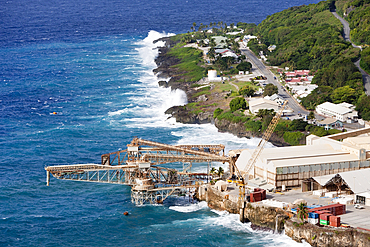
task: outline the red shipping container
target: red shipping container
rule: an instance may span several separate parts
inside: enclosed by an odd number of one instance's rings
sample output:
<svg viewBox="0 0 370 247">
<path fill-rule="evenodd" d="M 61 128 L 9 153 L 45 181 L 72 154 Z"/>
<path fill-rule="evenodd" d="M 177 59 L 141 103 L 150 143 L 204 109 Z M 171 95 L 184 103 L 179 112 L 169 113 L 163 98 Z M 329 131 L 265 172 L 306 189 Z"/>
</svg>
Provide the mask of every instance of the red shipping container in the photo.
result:
<svg viewBox="0 0 370 247">
<path fill-rule="evenodd" d="M 250 201 L 253 202 L 257 202 L 262 200 L 261 193 L 257 192 L 254 192 L 250 193 Z"/>
<path fill-rule="evenodd" d="M 341 223 L 340 222 L 340 217 L 334 216 L 330 216 L 329 219 L 330 222 L 329 225 L 335 227 L 340 227 Z"/>
<path fill-rule="evenodd" d="M 265 200 L 266 198 L 266 190 L 263 190 L 262 193 L 262 199 Z"/>
<path fill-rule="evenodd" d="M 320 214 L 319 218 L 320 216 L 320 220 L 322 220 L 329 221 L 329 217 L 333 215 L 330 214 Z"/>
</svg>

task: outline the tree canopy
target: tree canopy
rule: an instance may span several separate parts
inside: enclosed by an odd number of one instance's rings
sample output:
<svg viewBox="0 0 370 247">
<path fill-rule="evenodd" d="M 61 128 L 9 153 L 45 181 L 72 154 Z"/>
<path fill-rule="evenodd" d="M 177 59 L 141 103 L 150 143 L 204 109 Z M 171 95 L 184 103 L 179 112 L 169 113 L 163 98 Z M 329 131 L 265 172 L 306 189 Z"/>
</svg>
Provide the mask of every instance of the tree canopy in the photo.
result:
<svg viewBox="0 0 370 247">
<path fill-rule="evenodd" d="M 256 90 L 251 87 L 247 85 L 245 86 L 240 89 L 239 90 L 239 95 L 246 96 L 253 96 Z"/>
<path fill-rule="evenodd" d="M 264 89 L 263 96 L 272 96 L 270 95 L 276 94 L 278 93 L 278 89 L 277 86 L 276 86 L 272 84 L 267 84 Z"/>
<path fill-rule="evenodd" d="M 230 110 L 233 112 L 240 109 L 246 109 L 246 102 L 244 98 L 242 97 L 239 97 L 232 99 L 229 104 Z"/>
<path fill-rule="evenodd" d="M 240 64 L 235 67 L 240 71 L 250 71 L 252 67 L 252 64 L 249 62 L 241 62 Z"/>
</svg>

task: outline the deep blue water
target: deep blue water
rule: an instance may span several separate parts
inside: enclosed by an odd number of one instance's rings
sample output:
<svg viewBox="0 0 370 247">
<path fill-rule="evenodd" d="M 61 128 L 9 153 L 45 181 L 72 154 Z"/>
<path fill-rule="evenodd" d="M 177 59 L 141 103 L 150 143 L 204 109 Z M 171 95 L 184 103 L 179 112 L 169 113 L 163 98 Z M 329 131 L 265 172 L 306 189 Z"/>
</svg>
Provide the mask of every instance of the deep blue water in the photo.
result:
<svg viewBox="0 0 370 247">
<path fill-rule="evenodd" d="M 257 146 L 258 141 L 237 138 L 229 134 L 220 134 L 212 125 L 183 125 L 167 119 L 164 112 L 169 106 L 186 103 L 185 93 L 157 87 L 157 80 L 151 71 L 155 67 L 154 60 L 157 53 L 152 41 L 168 33 L 188 32 L 193 22 L 206 24 L 223 21 L 229 24 L 241 21 L 258 23 L 268 15 L 292 6 L 317 2 L 306 0 L 281 1 L 273 0 L 232 1 L 169 1 L 85 0 L 75 1 L 69 0 L 53 1 L 37 0 L 17 1 L 1 1 L 0 18 L 0 246 L 155 246 L 224 246 L 237 245 L 260 246 L 297 246 L 295 242 L 284 236 L 252 231 L 249 225 L 238 223 L 238 216 L 210 210 L 203 203 L 190 205 L 184 198 L 171 198 L 160 206 L 134 207 L 130 201 L 130 188 L 124 186 L 52 180 L 50 188 L 45 186 L 46 177 L 44 167 L 52 164 L 99 163 L 101 154 L 124 148 L 134 136 L 172 144 L 213 142 L 225 144 L 228 149 Z M 130 217 L 123 216 L 124 210 L 131 213 Z M 201 165 L 194 169 L 205 170 Z"/>
</svg>

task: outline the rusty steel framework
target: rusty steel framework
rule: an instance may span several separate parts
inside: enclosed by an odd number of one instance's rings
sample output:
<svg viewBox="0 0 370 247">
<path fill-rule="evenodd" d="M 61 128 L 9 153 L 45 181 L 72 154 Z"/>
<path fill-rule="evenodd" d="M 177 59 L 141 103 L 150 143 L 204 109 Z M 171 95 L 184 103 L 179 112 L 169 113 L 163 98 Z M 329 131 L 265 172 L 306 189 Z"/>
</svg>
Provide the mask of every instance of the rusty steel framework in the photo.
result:
<svg viewBox="0 0 370 247">
<path fill-rule="evenodd" d="M 284 109 L 288 102 L 287 99 L 283 104 L 280 109 L 275 115 L 271 121 L 268 127 L 265 131 L 259 143 L 248 162 L 244 171 L 241 171 L 245 174 L 248 174 L 253 167 L 254 169 L 254 166 L 258 157 L 259 157 L 263 150 L 265 145 L 269 140 L 277 125 L 280 119 Z"/>
<path fill-rule="evenodd" d="M 68 165 L 49 166 L 45 168 L 47 175 L 47 185 L 49 185 L 50 177 L 50 173 L 55 177 L 59 179 L 81 181 L 105 183 L 122 184 L 131 186 L 131 199 L 136 205 L 160 203 L 170 196 L 182 194 L 188 190 L 195 188 L 201 183 L 211 178 L 209 172 L 205 173 L 195 173 L 191 172 L 192 163 L 205 163 L 209 166 L 210 163 L 215 162 L 229 163 L 231 171 L 235 165 L 234 159 L 224 156 L 224 145 L 171 145 L 135 138 L 127 145 L 127 149 L 101 155 L 101 164 L 90 164 Z M 179 171 L 173 168 L 161 167 L 159 165 L 171 163 L 179 162 L 183 163 L 183 170 Z"/>
</svg>

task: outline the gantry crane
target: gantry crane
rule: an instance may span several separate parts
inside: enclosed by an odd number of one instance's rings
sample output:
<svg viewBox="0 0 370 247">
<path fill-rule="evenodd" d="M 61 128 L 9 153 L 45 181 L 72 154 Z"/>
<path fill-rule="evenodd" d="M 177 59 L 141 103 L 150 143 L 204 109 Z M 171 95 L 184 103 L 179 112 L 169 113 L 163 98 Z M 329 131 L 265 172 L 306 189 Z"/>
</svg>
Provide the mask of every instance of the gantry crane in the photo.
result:
<svg viewBox="0 0 370 247">
<path fill-rule="evenodd" d="M 258 145 L 254 151 L 252 155 L 247 164 L 246 169 L 240 172 L 237 167 L 235 164 L 235 166 L 239 180 L 239 198 L 242 199 L 245 197 L 245 186 L 244 175 L 249 175 L 250 170 L 253 168 L 255 164 L 258 157 L 259 157 L 263 150 L 265 145 L 269 140 L 277 125 L 286 106 L 288 102 L 287 99 L 276 113 L 265 132 L 264 133 Z"/>
</svg>

